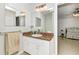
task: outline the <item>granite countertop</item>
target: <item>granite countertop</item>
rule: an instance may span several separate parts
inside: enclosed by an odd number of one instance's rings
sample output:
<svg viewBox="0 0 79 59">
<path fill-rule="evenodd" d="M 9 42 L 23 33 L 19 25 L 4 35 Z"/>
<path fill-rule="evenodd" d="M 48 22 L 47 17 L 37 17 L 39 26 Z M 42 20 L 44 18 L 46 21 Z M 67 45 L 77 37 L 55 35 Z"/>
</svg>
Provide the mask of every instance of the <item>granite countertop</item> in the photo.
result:
<svg viewBox="0 0 79 59">
<path fill-rule="evenodd" d="M 52 40 L 52 39 L 54 35 L 53 33 L 39 33 L 43 36 L 37 37 L 32 36 L 32 32 L 25 32 L 24 31 L 23 36 L 31 37 L 39 39 L 48 41 Z"/>
</svg>

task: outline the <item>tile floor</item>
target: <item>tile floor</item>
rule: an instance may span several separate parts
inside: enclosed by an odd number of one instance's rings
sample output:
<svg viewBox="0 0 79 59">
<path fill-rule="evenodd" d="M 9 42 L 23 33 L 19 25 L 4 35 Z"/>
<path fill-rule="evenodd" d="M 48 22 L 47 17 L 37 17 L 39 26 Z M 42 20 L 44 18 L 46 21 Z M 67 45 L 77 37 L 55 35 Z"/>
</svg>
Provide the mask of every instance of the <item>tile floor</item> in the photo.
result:
<svg viewBox="0 0 79 59">
<path fill-rule="evenodd" d="M 79 40 L 65 39 L 67 38 L 62 39 L 60 36 L 58 39 L 58 54 L 63 55 L 79 55 Z"/>
</svg>

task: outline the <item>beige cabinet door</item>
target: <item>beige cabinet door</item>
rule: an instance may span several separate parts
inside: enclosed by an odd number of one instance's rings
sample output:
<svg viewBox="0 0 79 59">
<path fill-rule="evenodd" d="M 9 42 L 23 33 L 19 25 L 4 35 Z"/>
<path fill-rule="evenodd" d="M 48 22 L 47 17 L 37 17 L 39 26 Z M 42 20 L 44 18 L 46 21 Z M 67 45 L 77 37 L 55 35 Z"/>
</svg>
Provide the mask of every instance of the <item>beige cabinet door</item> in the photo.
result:
<svg viewBox="0 0 79 59">
<path fill-rule="evenodd" d="M 12 54 L 18 51 L 19 51 L 19 34 L 21 33 L 17 32 L 8 32 L 10 33 L 6 33 L 6 54 Z"/>
</svg>

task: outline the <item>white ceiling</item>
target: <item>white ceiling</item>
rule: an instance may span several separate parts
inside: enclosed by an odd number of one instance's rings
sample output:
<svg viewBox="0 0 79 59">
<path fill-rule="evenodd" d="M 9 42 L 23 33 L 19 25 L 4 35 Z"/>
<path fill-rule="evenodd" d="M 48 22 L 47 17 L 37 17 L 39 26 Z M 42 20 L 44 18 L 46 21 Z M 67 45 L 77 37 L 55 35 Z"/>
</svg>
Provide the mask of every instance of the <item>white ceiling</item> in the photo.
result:
<svg viewBox="0 0 79 59">
<path fill-rule="evenodd" d="M 5 5 L 9 6 L 10 7 L 11 7 L 17 11 L 19 11 L 15 13 L 19 14 L 19 12 L 23 11 L 21 10 L 26 10 L 27 13 L 27 11 L 34 12 L 35 12 L 35 10 L 34 6 L 38 4 L 39 3 L 6 3 Z M 54 4 L 52 3 L 46 3 L 48 8 L 53 8 L 54 10 Z"/>
<path fill-rule="evenodd" d="M 59 6 L 60 5 L 66 4 L 64 3 L 58 3 L 57 5 Z"/>
<path fill-rule="evenodd" d="M 76 8 L 79 8 L 79 4 L 77 3 L 72 3 L 70 4 L 63 4 L 62 6 L 58 7 L 58 17 L 60 18 L 66 16 L 72 15 L 72 14 Z"/>
</svg>

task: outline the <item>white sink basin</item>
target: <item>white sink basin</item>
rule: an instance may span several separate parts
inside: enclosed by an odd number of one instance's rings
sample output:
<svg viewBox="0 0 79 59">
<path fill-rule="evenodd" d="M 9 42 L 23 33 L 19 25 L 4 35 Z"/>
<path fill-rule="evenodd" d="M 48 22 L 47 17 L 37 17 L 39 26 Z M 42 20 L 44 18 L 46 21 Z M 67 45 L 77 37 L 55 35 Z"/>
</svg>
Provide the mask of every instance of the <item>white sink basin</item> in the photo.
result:
<svg viewBox="0 0 79 59">
<path fill-rule="evenodd" d="M 39 34 L 34 34 L 31 36 L 36 37 L 41 37 L 43 35 Z"/>
</svg>

